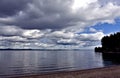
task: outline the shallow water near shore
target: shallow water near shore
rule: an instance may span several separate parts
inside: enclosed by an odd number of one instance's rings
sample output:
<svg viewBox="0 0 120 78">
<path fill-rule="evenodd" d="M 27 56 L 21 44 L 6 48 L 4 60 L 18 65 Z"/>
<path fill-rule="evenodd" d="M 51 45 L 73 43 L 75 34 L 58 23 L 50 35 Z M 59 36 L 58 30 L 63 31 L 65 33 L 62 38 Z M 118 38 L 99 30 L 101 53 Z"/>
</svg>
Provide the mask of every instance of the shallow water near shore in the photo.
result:
<svg viewBox="0 0 120 78">
<path fill-rule="evenodd" d="M 13 50 L 3 50 L 1 51 L 0 52 L 0 78 L 3 77 L 8 77 L 21 75 L 38 74 L 46 73 L 60 71 L 73 71 L 78 70 L 89 69 L 103 67 L 111 65 L 116 65 L 120 64 L 115 62 L 115 63 L 110 60 L 104 60 L 101 53 L 95 53 L 94 50 L 66 50 L 56 51 L 58 50 L 53 51 L 45 50 L 47 51 L 31 50 L 25 50 L 27 51 L 22 50 L 22 51 L 17 50 L 11 51 Z"/>
</svg>

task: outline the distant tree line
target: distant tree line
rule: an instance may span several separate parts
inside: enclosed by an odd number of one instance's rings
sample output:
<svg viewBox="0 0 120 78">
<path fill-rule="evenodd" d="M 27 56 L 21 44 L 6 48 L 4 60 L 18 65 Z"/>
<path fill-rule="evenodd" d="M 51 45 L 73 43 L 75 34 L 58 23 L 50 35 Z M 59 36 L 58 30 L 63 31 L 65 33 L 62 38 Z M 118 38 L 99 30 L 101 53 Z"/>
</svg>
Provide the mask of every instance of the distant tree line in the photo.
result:
<svg viewBox="0 0 120 78">
<path fill-rule="evenodd" d="M 109 36 L 104 36 L 101 40 L 102 47 L 97 47 L 96 46 L 95 51 L 100 52 L 100 51 L 109 52 L 120 52 L 120 32 L 116 32 L 118 33 L 112 34 Z"/>
</svg>

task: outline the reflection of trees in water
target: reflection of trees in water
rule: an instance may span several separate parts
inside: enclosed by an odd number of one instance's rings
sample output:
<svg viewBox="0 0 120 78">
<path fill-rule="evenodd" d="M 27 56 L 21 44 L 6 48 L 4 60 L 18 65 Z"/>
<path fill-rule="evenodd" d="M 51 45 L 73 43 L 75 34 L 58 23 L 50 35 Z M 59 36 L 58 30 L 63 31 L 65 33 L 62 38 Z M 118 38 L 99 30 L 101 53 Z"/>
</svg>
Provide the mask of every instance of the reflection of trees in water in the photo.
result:
<svg viewBox="0 0 120 78">
<path fill-rule="evenodd" d="M 102 53 L 102 56 L 105 64 L 108 65 L 120 65 L 120 53 Z"/>
</svg>

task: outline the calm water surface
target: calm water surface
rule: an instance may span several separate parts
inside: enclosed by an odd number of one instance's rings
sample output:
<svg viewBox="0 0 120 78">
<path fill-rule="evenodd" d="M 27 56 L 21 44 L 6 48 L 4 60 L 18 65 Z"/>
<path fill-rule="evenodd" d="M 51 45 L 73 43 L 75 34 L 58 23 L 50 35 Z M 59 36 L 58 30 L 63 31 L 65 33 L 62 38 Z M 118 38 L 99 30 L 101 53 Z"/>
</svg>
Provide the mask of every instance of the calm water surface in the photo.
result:
<svg viewBox="0 0 120 78">
<path fill-rule="evenodd" d="M 112 64 L 110 61 L 104 61 L 102 58 L 102 54 L 100 53 L 96 53 L 92 50 L 88 50 L 70 51 L 9 51 L 5 50 L 7 51 L 0 51 L 0 78 L 12 76 L 24 75 L 33 74 L 38 74 L 51 72 L 62 71 L 80 70 L 87 69 L 102 67 Z"/>
</svg>

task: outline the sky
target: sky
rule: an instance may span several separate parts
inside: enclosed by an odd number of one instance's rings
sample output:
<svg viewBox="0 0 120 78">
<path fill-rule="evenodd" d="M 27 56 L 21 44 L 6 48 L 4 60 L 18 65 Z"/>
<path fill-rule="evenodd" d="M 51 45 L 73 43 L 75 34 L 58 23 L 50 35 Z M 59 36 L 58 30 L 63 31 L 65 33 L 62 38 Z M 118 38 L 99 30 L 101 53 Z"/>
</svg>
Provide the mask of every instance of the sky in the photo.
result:
<svg viewBox="0 0 120 78">
<path fill-rule="evenodd" d="M 103 36 L 111 34 L 120 31 L 120 4 L 119 0 L 0 0 L 0 48 L 4 48 L 25 49 L 89 49 L 93 48 L 96 46 L 101 46 L 101 45 L 100 41 Z"/>
</svg>

